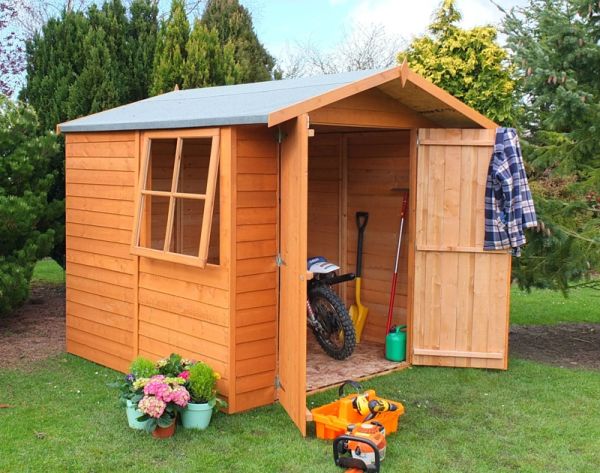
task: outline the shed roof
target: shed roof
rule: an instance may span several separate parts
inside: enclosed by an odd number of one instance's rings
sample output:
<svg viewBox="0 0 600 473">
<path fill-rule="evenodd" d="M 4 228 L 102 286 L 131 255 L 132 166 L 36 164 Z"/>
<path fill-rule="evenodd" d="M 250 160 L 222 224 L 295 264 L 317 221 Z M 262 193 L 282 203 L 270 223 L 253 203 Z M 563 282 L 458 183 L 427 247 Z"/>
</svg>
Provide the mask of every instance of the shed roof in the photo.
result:
<svg viewBox="0 0 600 473">
<path fill-rule="evenodd" d="M 60 124 L 58 128 L 62 132 L 79 132 L 165 129 L 252 124 L 266 124 L 272 126 L 299 115 L 369 89 L 377 87 L 410 108 L 445 126 L 487 128 L 495 126 L 493 122 L 411 71 L 406 64 L 386 70 L 358 71 L 312 77 L 226 86 L 220 86 L 174 91 Z"/>
</svg>

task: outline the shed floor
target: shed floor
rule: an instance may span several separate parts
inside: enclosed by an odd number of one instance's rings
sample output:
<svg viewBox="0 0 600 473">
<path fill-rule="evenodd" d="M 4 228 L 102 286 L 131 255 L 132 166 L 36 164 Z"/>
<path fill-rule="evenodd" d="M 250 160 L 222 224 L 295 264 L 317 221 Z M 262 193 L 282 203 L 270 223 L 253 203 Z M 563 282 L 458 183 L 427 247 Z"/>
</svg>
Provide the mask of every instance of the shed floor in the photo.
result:
<svg viewBox="0 0 600 473">
<path fill-rule="evenodd" d="M 406 367 L 409 365 L 403 362 L 399 363 L 386 360 L 383 353 L 384 349 L 383 344 L 364 341 L 358 344 L 354 352 L 348 359 L 341 361 L 333 359 L 326 354 L 319 345 L 313 333 L 308 329 L 307 336 L 307 391 L 311 392 L 337 385 L 348 379 L 359 380 Z"/>
</svg>

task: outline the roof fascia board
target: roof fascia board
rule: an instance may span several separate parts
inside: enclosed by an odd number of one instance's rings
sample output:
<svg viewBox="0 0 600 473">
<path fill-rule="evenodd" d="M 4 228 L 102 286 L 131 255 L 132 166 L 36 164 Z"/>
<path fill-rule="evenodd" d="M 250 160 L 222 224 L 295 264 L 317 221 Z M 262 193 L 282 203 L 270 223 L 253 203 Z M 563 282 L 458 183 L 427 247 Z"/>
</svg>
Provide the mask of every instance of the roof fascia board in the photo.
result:
<svg viewBox="0 0 600 473">
<path fill-rule="evenodd" d="M 488 129 L 498 128 L 497 124 L 447 92 L 421 76 L 403 65 L 402 67 L 403 71 L 402 77 L 404 82 L 409 81 L 413 84 L 429 94 L 433 96 L 483 128 Z"/>
<path fill-rule="evenodd" d="M 300 115 L 325 106 L 353 95 L 378 86 L 382 84 L 401 77 L 401 67 L 394 67 L 348 84 L 308 99 L 283 108 L 270 113 L 268 119 L 268 126 L 272 127 Z"/>
</svg>

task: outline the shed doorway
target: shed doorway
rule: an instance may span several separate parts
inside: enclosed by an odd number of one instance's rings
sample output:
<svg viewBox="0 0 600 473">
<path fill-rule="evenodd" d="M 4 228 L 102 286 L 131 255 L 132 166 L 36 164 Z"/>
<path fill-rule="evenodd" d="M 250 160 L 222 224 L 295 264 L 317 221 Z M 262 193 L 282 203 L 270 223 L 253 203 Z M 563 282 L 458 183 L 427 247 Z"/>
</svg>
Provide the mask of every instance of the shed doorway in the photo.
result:
<svg viewBox="0 0 600 473">
<path fill-rule="evenodd" d="M 315 136 L 309 138 L 308 159 L 308 218 L 307 253 L 309 257 L 322 256 L 339 265 L 341 274 L 356 271 L 357 241 L 356 212 L 368 212 L 369 218 L 364 237 L 361 300 L 370 309 L 360 342 L 351 356 L 343 361 L 334 360 L 322 350 L 310 329 L 307 330 L 307 370 L 306 388 L 309 393 L 338 384 L 347 379 L 360 379 L 408 366 L 404 363 L 389 362 L 384 356 L 385 329 L 403 197 L 410 187 L 410 169 L 411 147 L 417 149 L 411 130 L 393 130 L 324 126 L 315 126 Z M 407 215 L 405 222 L 396 292 L 393 325 L 408 324 L 408 268 L 409 224 Z M 334 287 L 348 308 L 355 300 L 355 282 L 347 282 Z"/>
</svg>

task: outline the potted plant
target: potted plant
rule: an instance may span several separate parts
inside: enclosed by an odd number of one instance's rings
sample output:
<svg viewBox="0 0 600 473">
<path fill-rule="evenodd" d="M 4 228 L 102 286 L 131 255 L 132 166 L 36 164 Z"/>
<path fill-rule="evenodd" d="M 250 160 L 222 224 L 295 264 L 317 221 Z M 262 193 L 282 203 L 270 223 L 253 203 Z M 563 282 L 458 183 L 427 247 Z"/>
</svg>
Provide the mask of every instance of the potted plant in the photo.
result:
<svg viewBox="0 0 600 473">
<path fill-rule="evenodd" d="M 182 423 L 185 428 L 206 430 L 210 422 L 213 410 L 220 407 L 225 407 L 227 404 L 216 396 L 216 383 L 220 376 L 211 367 L 204 363 L 198 362 L 189 367 L 188 373 L 181 373 L 188 378 L 186 385 L 191 397 L 186 409 L 182 411 Z"/>
<path fill-rule="evenodd" d="M 138 404 L 138 408 L 142 414 L 137 421 L 146 422 L 145 429 L 157 438 L 165 438 L 170 437 L 175 433 L 177 414 L 187 406 L 190 398 L 190 394 L 184 386 L 185 379 L 181 377 L 167 377 L 163 375 L 154 375 L 153 377 L 137 381 L 137 385 L 143 387 L 143 395 Z"/>
<path fill-rule="evenodd" d="M 138 403 L 143 397 L 142 387 L 138 380 L 147 379 L 158 373 L 154 363 L 149 359 L 142 357 L 137 357 L 130 365 L 129 373 L 124 377 L 122 381 L 115 382 L 110 386 L 117 387 L 120 391 L 119 400 L 125 408 L 129 427 L 135 429 L 140 430 L 145 428 L 147 422 L 141 422 L 137 420 L 143 413 L 139 411 L 137 407 Z"/>
</svg>

